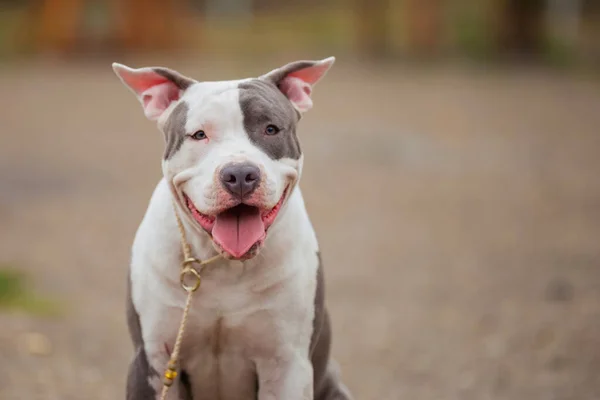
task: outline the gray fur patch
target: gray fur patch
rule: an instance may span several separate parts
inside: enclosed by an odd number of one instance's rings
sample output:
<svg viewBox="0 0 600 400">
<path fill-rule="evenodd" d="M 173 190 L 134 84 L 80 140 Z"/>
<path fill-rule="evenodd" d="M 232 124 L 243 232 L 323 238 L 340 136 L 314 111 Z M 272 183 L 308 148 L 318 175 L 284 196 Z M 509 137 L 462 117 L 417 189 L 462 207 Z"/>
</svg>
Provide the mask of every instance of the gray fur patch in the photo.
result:
<svg viewBox="0 0 600 400">
<path fill-rule="evenodd" d="M 316 61 L 295 61 L 273 71 L 263 76 L 263 79 L 269 81 L 278 86 L 281 81 L 288 75 L 303 69 L 312 67 L 316 65 Z"/>
<path fill-rule="evenodd" d="M 127 400 L 139 400 L 155 398 L 156 394 L 154 390 L 149 383 L 150 376 L 158 376 L 157 372 L 149 365 L 143 342 L 141 327 L 139 316 L 133 304 L 131 296 L 131 278 L 128 276 L 127 297 L 126 312 L 129 331 L 135 350 L 135 355 L 129 367 L 126 391 L 126 396 Z"/>
<path fill-rule="evenodd" d="M 163 131 L 165 136 L 166 145 L 165 149 L 164 158 L 166 160 L 170 159 L 181 147 L 185 139 L 186 133 L 185 128 L 189 107 L 186 102 L 181 101 L 172 111 L 164 125 Z"/>
<path fill-rule="evenodd" d="M 180 400 L 193 400 L 192 395 L 192 390 L 190 378 L 188 373 L 184 370 L 183 369 L 180 373 L 180 377 L 179 379 L 180 383 L 179 387 L 180 391 Z"/>
<path fill-rule="evenodd" d="M 239 84 L 240 95 L 239 99 L 243 117 L 244 127 L 252 143 L 263 150 L 269 157 L 275 160 L 285 158 L 298 159 L 301 155 L 300 145 L 296 133 L 296 126 L 299 119 L 299 115 L 285 95 L 271 82 L 256 79 Z M 270 123 L 281 129 L 276 135 L 266 135 L 265 130 Z"/>
<path fill-rule="evenodd" d="M 180 74 L 167 68 L 155 67 L 153 71 L 174 83 L 178 88 L 182 90 L 186 90 L 190 86 L 195 83 L 195 81 Z"/>
<path fill-rule="evenodd" d="M 318 264 L 316 284 L 317 282 L 314 303 L 314 312 L 315 314 L 313 322 L 313 330 L 310 347 L 311 354 L 316 347 L 316 343 L 322 328 L 324 319 L 325 305 L 324 299 L 325 295 L 324 276 L 320 251 L 317 251 Z"/>
<path fill-rule="evenodd" d="M 330 358 L 331 344 L 331 325 L 329 315 L 325 303 L 325 287 L 324 276 L 321 255 L 318 250 L 317 255 L 319 263 L 317 273 L 317 284 L 314 303 L 315 313 L 313 324 L 313 331 L 310 344 L 310 355 L 313 368 L 314 396 L 314 400 L 350 400 L 351 396 L 332 367 Z"/>
<path fill-rule="evenodd" d="M 329 321 L 324 301 L 325 292 L 324 279 L 321 256 L 320 252 L 317 252 L 318 263 L 317 278 L 317 283 L 314 302 L 314 311 L 313 330 L 309 349 L 311 359 L 313 366 L 313 374 L 315 395 L 318 394 L 318 390 L 322 382 L 325 378 L 330 350 L 330 332 Z"/>
</svg>

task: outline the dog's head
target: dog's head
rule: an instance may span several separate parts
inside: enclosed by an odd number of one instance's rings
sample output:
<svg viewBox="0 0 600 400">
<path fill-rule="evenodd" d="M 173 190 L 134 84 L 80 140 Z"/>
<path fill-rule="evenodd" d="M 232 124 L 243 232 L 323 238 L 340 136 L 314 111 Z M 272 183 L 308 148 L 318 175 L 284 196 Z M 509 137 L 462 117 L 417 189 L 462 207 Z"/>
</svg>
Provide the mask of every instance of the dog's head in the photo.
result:
<svg viewBox="0 0 600 400">
<path fill-rule="evenodd" d="M 212 236 L 217 249 L 228 258 L 247 259 L 257 254 L 270 228 L 300 178 L 303 157 L 295 130 L 302 113 L 312 108 L 311 89 L 325 74 L 335 61 L 333 57 L 318 61 L 298 61 L 276 69 L 260 77 L 233 81 L 199 82 L 166 68 L 154 67 L 134 69 L 115 63 L 113 69 L 123 83 L 133 91 L 142 104 L 146 117 L 156 122 L 165 136 L 166 146 L 163 159 L 163 172 L 176 200 L 194 225 Z"/>
</svg>

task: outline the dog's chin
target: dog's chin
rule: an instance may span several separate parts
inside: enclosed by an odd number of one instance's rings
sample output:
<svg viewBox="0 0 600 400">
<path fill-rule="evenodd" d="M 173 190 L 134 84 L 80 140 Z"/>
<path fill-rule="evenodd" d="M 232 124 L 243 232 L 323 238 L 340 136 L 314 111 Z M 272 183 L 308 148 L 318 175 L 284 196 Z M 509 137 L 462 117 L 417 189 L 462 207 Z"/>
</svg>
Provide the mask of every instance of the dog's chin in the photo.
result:
<svg viewBox="0 0 600 400">
<path fill-rule="evenodd" d="M 213 245 L 216 251 L 226 259 L 243 261 L 251 259 L 258 255 L 264 244 L 268 230 L 275 220 L 287 195 L 287 187 L 277 204 L 268 210 L 251 205 L 239 204 L 212 215 L 201 213 L 190 198 L 184 194 L 187 209 L 191 216 L 198 225 L 211 236 Z"/>
<path fill-rule="evenodd" d="M 225 259 L 229 260 L 246 261 L 251 259 L 257 256 L 262 248 L 264 243 L 264 240 L 259 241 L 254 243 L 250 249 L 244 254 L 240 256 L 236 256 L 225 250 L 216 242 L 213 239 L 212 243 L 215 250 Z"/>
</svg>

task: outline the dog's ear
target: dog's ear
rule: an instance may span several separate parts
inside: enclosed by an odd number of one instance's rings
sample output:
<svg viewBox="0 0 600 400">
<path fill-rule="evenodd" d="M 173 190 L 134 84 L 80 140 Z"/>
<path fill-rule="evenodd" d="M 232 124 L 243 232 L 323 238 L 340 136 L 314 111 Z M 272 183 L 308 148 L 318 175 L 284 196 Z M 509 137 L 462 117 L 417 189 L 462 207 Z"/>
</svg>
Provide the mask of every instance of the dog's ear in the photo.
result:
<svg viewBox="0 0 600 400">
<path fill-rule="evenodd" d="M 113 63 L 112 66 L 115 73 L 120 79 L 137 97 L 142 104 L 146 117 L 151 120 L 158 120 L 163 113 L 169 106 L 174 101 L 178 100 L 186 89 L 197 81 L 184 76 L 170 69 L 159 67 L 150 67 L 133 69 L 121 64 Z"/>
<path fill-rule="evenodd" d="M 296 61 L 274 70 L 258 78 L 274 83 L 281 91 L 292 103 L 299 112 L 305 112 L 312 108 L 312 104 L 311 95 L 313 86 L 322 78 L 331 67 L 335 60 L 334 56 L 318 61 Z"/>
</svg>

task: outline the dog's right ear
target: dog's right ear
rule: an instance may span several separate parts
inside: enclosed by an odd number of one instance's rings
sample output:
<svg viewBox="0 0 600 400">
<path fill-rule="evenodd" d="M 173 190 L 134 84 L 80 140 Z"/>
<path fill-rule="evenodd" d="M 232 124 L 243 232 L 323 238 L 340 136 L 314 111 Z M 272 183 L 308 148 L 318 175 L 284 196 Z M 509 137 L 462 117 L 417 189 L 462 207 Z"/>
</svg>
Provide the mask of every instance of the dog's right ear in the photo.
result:
<svg viewBox="0 0 600 400">
<path fill-rule="evenodd" d="M 196 81 L 167 68 L 157 67 L 150 67 L 133 69 L 118 63 L 113 63 L 112 66 L 115 73 L 120 79 L 137 97 L 142 104 L 145 114 L 147 118 L 154 121 L 158 120 L 163 113 L 173 101 L 177 101 L 188 87 L 197 82 Z"/>
<path fill-rule="evenodd" d="M 322 79 L 335 62 L 335 57 L 331 57 L 318 61 L 298 61 L 290 63 L 282 67 L 275 69 L 259 78 L 260 79 L 269 81 L 276 85 L 286 97 L 290 100 L 292 104 L 299 112 L 303 113 L 311 109 L 313 104 L 311 98 L 312 89 L 317 82 Z"/>
</svg>

